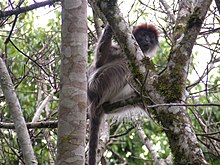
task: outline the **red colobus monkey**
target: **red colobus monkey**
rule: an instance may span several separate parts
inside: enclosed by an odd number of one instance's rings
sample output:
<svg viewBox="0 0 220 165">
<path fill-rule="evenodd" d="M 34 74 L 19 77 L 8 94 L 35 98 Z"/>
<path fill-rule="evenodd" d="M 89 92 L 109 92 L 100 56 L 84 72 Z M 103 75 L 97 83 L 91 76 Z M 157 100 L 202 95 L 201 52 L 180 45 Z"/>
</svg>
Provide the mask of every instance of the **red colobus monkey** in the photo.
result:
<svg viewBox="0 0 220 165">
<path fill-rule="evenodd" d="M 106 113 L 101 105 L 106 102 L 112 102 L 122 100 L 136 94 L 134 90 L 130 87 L 128 83 L 128 79 L 131 74 L 128 68 L 127 64 L 127 60 L 125 54 L 119 46 L 112 46 L 112 38 L 113 32 L 109 25 L 107 25 L 97 45 L 95 57 L 94 61 L 88 70 L 88 96 L 90 103 L 90 126 L 89 149 L 89 165 L 96 165 L 96 158 L 98 145 L 99 133 L 100 124 L 103 116 Z M 144 54 L 152 56 L 153 51 L 155 55 L 155 51 L 159 45 L 158 38 L 158 31 L 153 25 L 149 25 L 145 23 L 138 26 L 134 27 L 132 32 L 139 46 Z"/>
</svg>

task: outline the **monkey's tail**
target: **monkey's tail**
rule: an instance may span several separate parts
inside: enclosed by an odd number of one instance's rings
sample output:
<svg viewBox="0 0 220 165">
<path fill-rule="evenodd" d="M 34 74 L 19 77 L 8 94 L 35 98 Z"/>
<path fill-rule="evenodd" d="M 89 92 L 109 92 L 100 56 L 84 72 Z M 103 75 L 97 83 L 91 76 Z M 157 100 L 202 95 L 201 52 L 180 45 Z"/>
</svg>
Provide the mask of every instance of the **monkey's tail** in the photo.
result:
<svg viewBox="0 0 220 165">
<path fill-rule="evenodd" d="M 100 125 L 102 121 L 102 119 L 104 112 L 102 109 L 102 107 L 100 107 L 97 109 L 92 106 L 91 108 L 90 123 L 90 129 L 89 146 L 89 165 L 96 165 L 97 149 L 98 148 L 99 134 Z"/>
</svg>

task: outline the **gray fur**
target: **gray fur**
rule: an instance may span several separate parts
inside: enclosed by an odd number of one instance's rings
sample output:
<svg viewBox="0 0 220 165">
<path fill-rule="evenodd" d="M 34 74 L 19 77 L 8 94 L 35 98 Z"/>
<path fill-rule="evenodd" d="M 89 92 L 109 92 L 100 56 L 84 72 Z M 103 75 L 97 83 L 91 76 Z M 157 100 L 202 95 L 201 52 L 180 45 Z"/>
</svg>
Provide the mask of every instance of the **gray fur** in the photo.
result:
<svg viewBox="0 0 220 165">
<path fill-rule="evenodd" d="M 128 81 L 131 76 L 128 66 L 126 58 L 122 50 L 117 46 L 112 46 L 112 31 L 109 25 L 107 25 L 102 36 L 101 36 L 97 46 L 95 59 L 89 68 L 87 73 L 88 77 L 88 96 L 90 103 L 90 127 L 89 150 L 89 165 L 97 165 L 96 158 L 96 154 L 98 145 L 99 129 L 104 112 L 105 114 L 102 104 L 106 102 L 112 102 L 122 100 L 128 98 L 132 96 L 136 96 L 136 94 L 133 90 L 128 83 Z M 149 48 L 151 50 L 155 48 L 156 44 Z M 143 40 L 137 32 L 138 39 Z M 123 113 L 122 110 L 124 108 L 119 108 L 120 113 Z M 149 38 L 150 37 L 155 34 L 150 34 Z M 142 43 L 145 44 L 144 41 L 138 43 Z M 147 48 L 144 49 L 149 52 Z M 143 33 L 143 31 L 140 32 Z"/>
</svg>

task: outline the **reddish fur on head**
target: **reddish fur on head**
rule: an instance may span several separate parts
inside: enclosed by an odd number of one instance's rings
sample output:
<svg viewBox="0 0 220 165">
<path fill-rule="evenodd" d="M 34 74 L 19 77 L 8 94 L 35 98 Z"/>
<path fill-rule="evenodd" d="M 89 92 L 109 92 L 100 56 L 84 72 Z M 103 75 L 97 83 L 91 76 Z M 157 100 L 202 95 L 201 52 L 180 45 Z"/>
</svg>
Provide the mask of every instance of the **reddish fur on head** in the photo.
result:
<svg viewBox="0 0 220 165">
<path fill-rule="evenodd" d="M 158 37 L 159 37 L 159 33 L 155 26 L 145 23 L 139 25 L 134 27 L 132 32 L 137 42 L 143 53 L 148 54 L 154 50 L 156 49 L 159 44 Z M 155 53 L 154 54 L 155 56 Z"/>
<path fill-rule="evenodd" d="M 133 31 L 133 33 L 137 32 L 139 30 L 148 30 L 153 32 L 157 37 L 158 38 L 159 37 L 159 33 L 155 26 L 150 24 L 144 23 L 137 26 L 134 26 Z"/>
</svg>

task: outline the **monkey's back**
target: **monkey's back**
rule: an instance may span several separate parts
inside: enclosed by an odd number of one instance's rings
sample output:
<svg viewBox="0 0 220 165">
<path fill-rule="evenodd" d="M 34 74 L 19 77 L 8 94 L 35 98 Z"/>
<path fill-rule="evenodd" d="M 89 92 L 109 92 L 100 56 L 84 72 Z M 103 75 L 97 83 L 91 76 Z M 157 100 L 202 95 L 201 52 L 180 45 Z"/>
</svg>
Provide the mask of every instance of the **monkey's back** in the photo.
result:
<svg viewBox="0 0 220 165">
<path fill-rule="evenodd" d="M 88 96 L 90 101 L 93 102 L 98 102 L 99 104 L 100 105 L 104 103 L 109 101 L 117 95 L 119 91 L 120 91 L 124 88 L 127 83 L 129 76 L 130 78 L 130 73 L 128 67 L 127 61 L 125 56 L 122 50 L 117 46 L 112 46 L 108 53 L 111 54 L 106 61 L 107 61 L 103 66 L 97 67 L 95 66 L 95 62 L 90 66 L 88 74 L 89 74 L 88 79 L 88 91 L 89 95 Z"/>
</svg>

